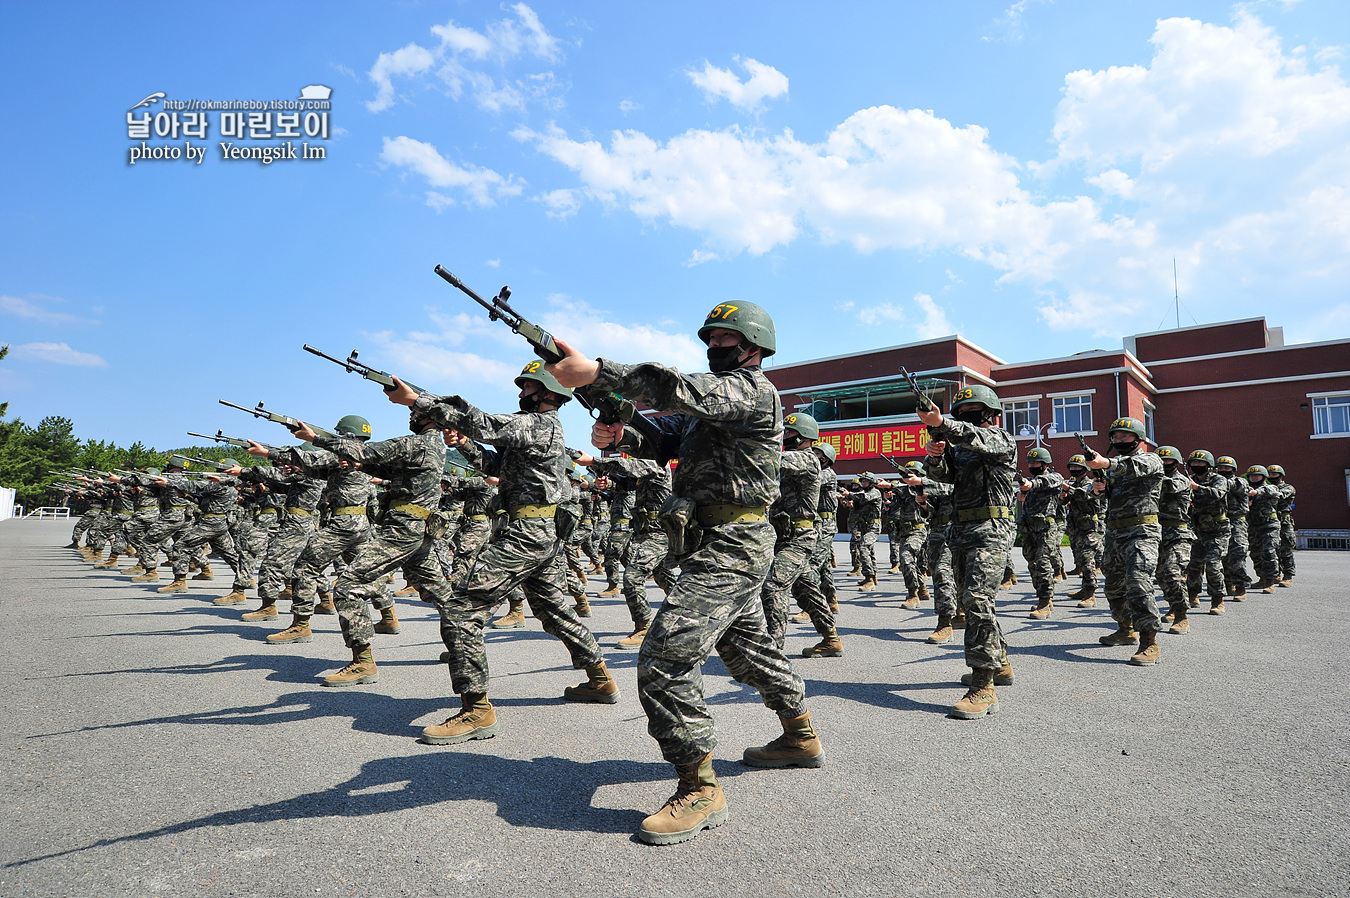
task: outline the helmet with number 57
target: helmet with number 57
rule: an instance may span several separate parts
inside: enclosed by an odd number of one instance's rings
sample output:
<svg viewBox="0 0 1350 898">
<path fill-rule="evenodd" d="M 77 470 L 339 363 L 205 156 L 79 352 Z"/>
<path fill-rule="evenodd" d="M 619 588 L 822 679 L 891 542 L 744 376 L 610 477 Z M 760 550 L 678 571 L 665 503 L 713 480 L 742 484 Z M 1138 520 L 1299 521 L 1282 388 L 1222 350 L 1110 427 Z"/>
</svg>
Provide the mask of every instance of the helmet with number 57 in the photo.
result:
<svg viewBox="0 0 1350 898">
<path fill-rule="evenodd" d="M 722 328 L 738 332 L 751 344 L 762 350 L 762 357 L 767 357 L 776 353 L 776 331 L 772 319 L 763 308 L 751 301 L 723 302 L 710 311 L 698 333 L 699 338 L 707 345 L 712 330 Z"/>
</svg>

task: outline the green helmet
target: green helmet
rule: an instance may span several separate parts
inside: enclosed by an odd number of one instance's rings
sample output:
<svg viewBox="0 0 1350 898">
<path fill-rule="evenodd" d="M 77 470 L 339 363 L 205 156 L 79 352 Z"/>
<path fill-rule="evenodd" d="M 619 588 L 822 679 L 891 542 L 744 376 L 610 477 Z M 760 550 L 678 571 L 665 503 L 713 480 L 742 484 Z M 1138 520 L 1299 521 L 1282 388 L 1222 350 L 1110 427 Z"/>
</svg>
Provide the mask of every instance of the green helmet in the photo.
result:
<svg viewBox="0 0 1350 898">
<path fill-rule="evenodd" d="M 1209 451 L 1201 449 L 1196 449 L 1188 456 L 1188 464 L 1202 463 L 1210 467 L 1215 467 L 1215 457 Z"/>
<path fill-rule="evenodd" d="M 1039 461 L 1047 465 L 1052 464 L 1052 459 L 1049 450 L 1041 447 L 1035 447 L 1028 451 L 1026 458 L 1028 462 Z"/>
<path fill-rule="evenodd" d="M 1125 417 L 1114 420 L 1109 429 L 1109 432 L 1120 431 L 1125 431 L 1135 435 L 1138 439 L 1146 441 L 1148 440 L 1147 432 L 1142 422 L 1135 418 L 1129 417 Z"/>
<path fill-rule="evenodd" d="M 1176 447 L 1168 446 L 1162 446 L 1157 449 L 1156 454 L 1166 463 L 1170 462 L 1175 464 L 1181 460 L 1181 453 Z"/>
<path fill-rule="evenodd" d="M 926 469 L 922 462 L 914 461 L 910 461 L 905 464 L 905 469 L 920 476 L 926 476 Z"/>
<path fill-rule="evenodd" d="M 219 464 L 225 465 L 228 468 L 240 466 L 240 463 L 233 458 L 225 457 L 220 460 Z"/>
<path fill-rule="evenodd" d="M 1067 464 L 1068 468 L 1079 467 L 1086 469 L 1086 458 L 1082 455 L 1072 455 Z"/>
<path fill-rule="evenodd" d="M 1264 466 L 1258 465 L 1251 465 L 1244 474 L 1249 477 L 1253 475 L 1258 475 L 1263 478 L 1268 477 L 1268 470 Z"/>
<path fill-rule="evenodd" d="M 346 415 L 337 422 L 335 429 L 338 433 L 356 437 L 363 440 L 368 440 L 372 434 L 371 426 L 367 419 L 358 415 Z"/>
<path fill-rule="evenodd" d="M 1283 477 L 1285 473 L 1284 469 L 1278 464 L 1266 465 L 1267 472 L 1270 477 Z"/>
<path fill-rule="evenodd" d="M 706 344 L 710 341 L 709 333 L 714 329 L 723 328 L 739 332 L 747 342 L 761 349 L 763 358 L 776 353 L 776 333 L 773 321 L 766 311 L 755 303 L 744 301 L 732 303 L 721 303 L 710 311 L 698 333 L 699 338 Z"/>
<path fill-rule="evenodd" d="M 833 466 L 837 458 L 837 452 L 834 446 L 829 443 L 817 443 L 813 448 L 819 452 L 825 458 L 826 462 L 829 466 Z"/>
<path fill-rule="evenodd" d="M 317 451 L 318 447 L 308 440 L 300 444 L 298 448 L 304 451 L 308 451 L 310 452 Z"/>
<path fill-rule="evenodd" d="M 523 387 L 525 381 L 536 381 L 545 389 L 559 396 L 563 404 L 573 398 L 573 391 L 569 388 L 562 386 L 553 375 L 544 369 L 544 362 L 540 360 L 533 360 L 525 365 L 521 372 L 515 379 L 516 386 Z"/>
<path fill-rule="evenodd" d="M 1228 467 L 1236 470 L 1236 462 L 1232 457 L 1224 456 L 1217 457 L 1216 467 Z"/>
<path fill-rule="evenodd" d="M 795 431 L 802 437 L 812 441 L 819 439 L 819 426 L 817 421 L 810 415 L 803 412 L 795 412 L 784 417 L 784 427 Z"/>
<path fill-rule="evenodd" d="M 161 475 L 162 473 L 161 469 L 154 467 L 148 467 L 144 473 L 148 475 L 157 477 Z"/>
<path fill-rule="evenodd" d="M 186 470 L 189 463 L 188 459 L 179 455 L 172 455 L 165 463 L 165 468 L 176 468 Z"/>
<path fill-rule="evenodd" d="M 869 481 L 875 484 L 880 482 L 881 478 L 873 472 L 863 472 L 858 478 L 859 481 Z"/>
<path fill-rule="evenodd" d="M 992 411 L 1002 412 L 1002 405 L 995 392 L 988 387 L 981 385 L 974 385 L 963 388 L 953 396 L 951 411 L 954 415 L 960 407 L 967 405 L 981 405 Z"/>
</svg>

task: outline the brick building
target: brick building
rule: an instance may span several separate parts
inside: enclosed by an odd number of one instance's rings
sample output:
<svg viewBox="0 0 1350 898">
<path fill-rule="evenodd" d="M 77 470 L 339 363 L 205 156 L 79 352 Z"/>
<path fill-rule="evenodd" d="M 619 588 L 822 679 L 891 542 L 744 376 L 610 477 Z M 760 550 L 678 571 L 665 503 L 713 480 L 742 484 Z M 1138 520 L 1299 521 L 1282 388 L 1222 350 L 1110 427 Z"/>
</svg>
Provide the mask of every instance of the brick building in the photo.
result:
<svg viewBox="0 0 1350 898">
<path fill-rule="evenodd" d="M 947 406 L 953 392 L 970 383 L 993 387 L 1004 406 L 1004 426 L 1016 436 L 1023 455 L 1038 439 L 1050 449 L 1059 470 L 1079 448 L 1073 433 L 1081 431 L 1096 451 L 1107 449 L 1106 427 L 1118 416 L 1141 418 L 1156 442 L 1176 446 L 1185 454 L 1198 447 L 1236 458 L 1241 470 L 1251 464 L 1280 463 L 1299 492 L 1295 516 L 1299 529 L 1350 530 L 1350 339 L 1285 346 L 1281 330 L 1259 318 L 1133 335 L 1117 350 L 1092 350 L 1061 358 L 1007 362 L 957 335 L 843 356 L 776 365 L 766 371 L 781 393 L 786 410 L 806 410 L 822 422 L 822 436 L 839 450 L 837 474 L 851 476 L 866 470 L 890 474 L 890 464 L 878 456 L 900 460 L 923 457 L 927 436 L 915 413 L 915 398 L 898 370 L 901 365 L 919 377 L 921 387 Z"/>
</svg>

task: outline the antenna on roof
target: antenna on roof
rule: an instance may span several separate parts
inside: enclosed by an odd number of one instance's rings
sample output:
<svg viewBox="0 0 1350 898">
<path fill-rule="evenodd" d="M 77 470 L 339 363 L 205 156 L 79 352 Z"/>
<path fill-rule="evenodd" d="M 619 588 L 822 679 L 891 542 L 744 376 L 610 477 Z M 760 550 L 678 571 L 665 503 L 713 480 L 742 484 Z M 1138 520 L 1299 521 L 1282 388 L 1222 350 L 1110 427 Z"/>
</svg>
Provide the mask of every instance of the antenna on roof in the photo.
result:
<svg viewBox="0 0 1350 898">
<path fill-rule="evenodd" d="M 1179 308 L 1179 290 L 1177 276 L 1176 258 L 1174 254 L 1173 262 L 1174 272 L 1174 300 L 1177 328 L 1180 329 Z"/>
</svg>

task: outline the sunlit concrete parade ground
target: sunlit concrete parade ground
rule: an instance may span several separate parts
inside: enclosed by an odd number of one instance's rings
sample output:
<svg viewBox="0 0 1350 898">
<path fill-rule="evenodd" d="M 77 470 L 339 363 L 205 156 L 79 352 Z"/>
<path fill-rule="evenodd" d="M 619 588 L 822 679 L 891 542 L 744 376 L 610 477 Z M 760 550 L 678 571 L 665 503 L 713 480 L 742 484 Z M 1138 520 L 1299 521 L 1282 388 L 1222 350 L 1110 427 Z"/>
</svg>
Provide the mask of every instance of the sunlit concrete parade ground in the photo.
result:
<svg viewBox="0 0 1350 898">
<path fill-rule="evenodd" d="M 1188 636 L 1162 636 L 1162 663 L 1146 670 L 1125 664 L 1131 650 L 1098 646 L 1097 638 L 1112 629 L 1104 603 L 1082 612 L 1066 600 L 1045 623 L 1025 619 L 1034 602 L 1028 580 L 999 596 L 1017 682 L 1000 690 L 1001 714 L 969 723 L 946 717 L 964 667 L 959 643 L 930 647 L 932 604 L 907 612 L 896 576 L 871 595 L 840 588 L 844 658 L 796 662 L 829 760 L 823 770 L 754 770 L 738 763 L 743 749 L 778 735 L 775 717 L 714 658 L 704 672 L 722 743 L 713 754 L 731 809 L 728 823 L 682 845 L 654 849 L 632 837 L 641 817 L 661 807 L 673 785 L 636 698 L 635 655 L 608 648 L 630 629 L 623 598 L 595 601 L 591 620 L 623 691 L 617 706 L 565 705 L 561 690 L 584 679 L 537 623 L 488 635 L 499 737 L 449 748 L 420 745 L 414 736 L 453 708 L 433 608 L 401 600 L 402 634 L 377 637 L 378 685 L 322 689 L 318 679 L 346 661 L 335 617 L 317 617 L 314 642 L 276 648 L 263 639 L 287 621 L 250 624 L 208 600 L 229 590 L 225 577 L 168 597 L 87 564 L 68 548 L 70 522 L 10 521 L 0 525 L 0 598 L 4 729 L 0 771 L 0 896 L 206 895 L 1119 895 L 1124 896 L 1345 895 L 1350 878 L 1350 643 L 1346 611 L 1350 553 L 1300 551 L 1295 587 L 1232 604 L 1221 618 L 1199 613 Z M 794 656 L 817 637 L 795 627 L 787 643 Z"/>
</svg>

